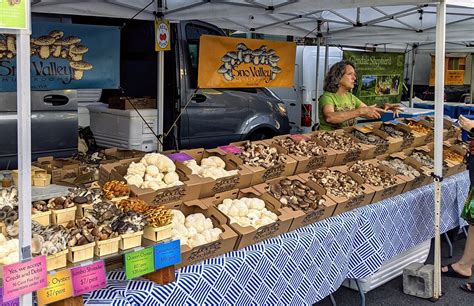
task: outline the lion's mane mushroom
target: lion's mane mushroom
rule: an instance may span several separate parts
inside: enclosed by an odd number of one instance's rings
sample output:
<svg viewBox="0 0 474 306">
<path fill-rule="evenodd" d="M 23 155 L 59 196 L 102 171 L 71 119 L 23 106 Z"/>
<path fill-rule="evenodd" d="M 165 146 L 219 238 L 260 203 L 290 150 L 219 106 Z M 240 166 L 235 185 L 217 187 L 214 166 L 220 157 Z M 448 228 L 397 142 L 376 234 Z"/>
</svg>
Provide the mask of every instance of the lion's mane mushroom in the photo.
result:
<svg viewBox="0 0 474 306">
<path fill-rule="evenodd" d="M 50 46 L 57 40 L 52 37 L 48 36 L 41 36 L 39 37 L 33 41 L 34 44 L 40 47 L 39 55 L 41 59 L 48 59 L 51 53 L 50 50 Z"/>
<path fill-rule="evenodd" d="M 70 48 L 70 52 L 71 60 L 76 62 L 78 61 L 82 61 L 83 57 L 84 54 L 88 52 L 89 48 L 85 46 L 81 45 L 75 45 L 77 46 L 73 46 Z"/>
<path fill-rule="evenodd" d="M 74 70 L 74 77 L 73 75 L 74 80 L 81 80 L 83 76 L 83 72 L 87 70 L 89 70 L 93 68 L 93 65 L 84 61 L 80 61 L 76 62 L 71 62 L 69 63 L 70 65 Z"/>
</svg>

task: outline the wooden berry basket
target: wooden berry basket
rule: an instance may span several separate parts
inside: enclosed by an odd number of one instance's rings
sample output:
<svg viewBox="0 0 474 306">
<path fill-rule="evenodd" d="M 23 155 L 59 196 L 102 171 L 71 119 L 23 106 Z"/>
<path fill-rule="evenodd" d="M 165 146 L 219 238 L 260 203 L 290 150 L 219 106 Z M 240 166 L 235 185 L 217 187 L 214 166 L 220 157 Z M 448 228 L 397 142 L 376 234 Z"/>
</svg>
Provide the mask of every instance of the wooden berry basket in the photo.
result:
<svg viewBox="0 0 474 306">
<path fill-rule="evenodd" d="M 65 225 L 70 221 L 74 221 L 76 216 L 76 206 L 73 207 L 56 210 L 51 210 L 51 223 L 54 224 L 61 225 Z"/>
<path fill-rule="evenodd" d="M 67 255 L 69 251 L 66 249 L 55 254 L 47 256 L 47 263 L 46 261 L 47 271 L 49 271 L 54 270 L 66 267 L 67 263 Z"/>
<path fill-rule="evenodd" d="M 92 242 L 87 244 L 79 246 L 72 247 L 68 247 L 69 251 L 67 254 L 67 257 L 68 261 L 74 263 L 86 260 L 93 259 L 94 255 L 94 252 L 95 242 Z"/>
<path fill-rule="evenodd" d="M 145 226 L 143 233 L 143 237 L 149 240 L 156 242 L 171 238 L 172 236 L 172 224 L 167 225 L 159 227 L 155 227 Z"/>
<path fill-rule="evenodd" d="M 35 221 L 44 226 L 47 226 L 51 224 L 51 211 L 47 210 L 49 211 L 33 213 L 31 217 L 32 221 Z"/>
<path fill-rule="evenodd" d="M 125 250 L 141 246 L 143 234 L 143 230 L 138 232 L 126 234 L 122 234 L 120 237 L 119 249 L 121 250 Z"/>
<path fill-rule="evenodd" d="M 103 256 L 118 253 L 119 247 L 119 243 L 121 239 L 121 236 L 109 239 L 95 242 L 94 253 L 97 256 Z"/>
</svg>

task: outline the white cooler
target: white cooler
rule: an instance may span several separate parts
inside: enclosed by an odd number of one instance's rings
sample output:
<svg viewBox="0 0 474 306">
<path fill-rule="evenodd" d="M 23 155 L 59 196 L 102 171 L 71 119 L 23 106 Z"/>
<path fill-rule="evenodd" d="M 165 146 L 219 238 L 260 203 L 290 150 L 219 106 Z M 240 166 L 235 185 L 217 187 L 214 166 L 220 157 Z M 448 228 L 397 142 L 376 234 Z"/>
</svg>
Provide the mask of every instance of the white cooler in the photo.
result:
<svg viewBox="0 0 474 306">
<path fill-rule="evenodd" d="M 379 271 L 367 278 L 359 279 L 359 283 L 362 291 L 366 292 L 370 291 L 403 274 L 403 269 L 410 264 L 414 262 L 419 263 L 425 263 L 430 251 L 431 240 L 428 240 L 402 253 L 383 263 L 383 264 Z M 342 285 L 357 291 L 357 285 L 353 279 L 346 279 Z"/>
<path fill-rule="evenodd" d="M 147 125 L 138 114 L 136 110 L 126 110 L 110 109 L 107 104 L 100 105 L 87 105 L 89 111 L 90 119 L 90 127 L 94 135 L 97 145 L 104 147 L 116 147 L 126 149 L 130 149 L 141 150 L 147 152 L 155 151 L 157 148 L 157 140 L 155 136 Z M 138 110 L 148 124 L 157 135 L 158 113 L 156 109 L 140 109 Z"/>
</svg>

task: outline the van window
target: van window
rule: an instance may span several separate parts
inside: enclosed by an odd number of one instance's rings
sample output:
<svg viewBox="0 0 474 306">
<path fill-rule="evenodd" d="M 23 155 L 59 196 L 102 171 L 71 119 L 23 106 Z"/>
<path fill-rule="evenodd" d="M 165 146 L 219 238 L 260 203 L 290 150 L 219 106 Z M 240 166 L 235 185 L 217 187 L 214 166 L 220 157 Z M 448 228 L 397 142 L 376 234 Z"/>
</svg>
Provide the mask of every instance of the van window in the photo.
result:
<svg viewBox="0 0 474 306">
<path fill-rule="evenodd" d="M 199 46 L 199 39 L 201 35 L 210 35 L 223 36 L 219 32 L 213 29 L 190 23 L 185 26 L 187 43 L 188 47 L 188 52 L 190 67 L 188 67 L 191 84 L 190 85 L 192 89 L 197 87 L 198 68 Z"/>
</svg>

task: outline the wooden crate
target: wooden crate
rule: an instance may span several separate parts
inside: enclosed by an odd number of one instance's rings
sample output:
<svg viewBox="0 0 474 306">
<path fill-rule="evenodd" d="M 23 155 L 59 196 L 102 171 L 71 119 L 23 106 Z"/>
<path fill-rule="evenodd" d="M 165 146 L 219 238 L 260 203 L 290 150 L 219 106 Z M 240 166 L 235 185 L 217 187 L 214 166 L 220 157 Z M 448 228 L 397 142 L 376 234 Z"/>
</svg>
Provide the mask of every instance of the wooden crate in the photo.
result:
<svg viewBox="0 0 474 306">
<path fill-rule="evenodd" d="M 44 226 L 46 226 L 50 225 L 51 219 L 50 214 L 51 216 L 51 211 L 47 211 L 43 212 L 33 213 L 31 217 L 32 221 L 35 221 Z"/>
<path fill-rule="evenodd" d="M 127 234 L 123 234 L 120 236 L 121 238 L 119 246 L 120 250 L 125 250 L 141 246 L 143 231 Z"/>
<path fill-rule="evenodd" d="M 143 237 L 149 240 L 156 242 L 171 238 L 172 236 L 172 224 L 167 225 L 159 227 L 155 227 L 145 226 L 144 230 Z"/>
<path fill-rule="evenodd" d="M 94 252 L 96 256 L 103 256 L 118 253 L 119 245 L 119 243 L 121 239 L 121 236 L 109 239 L 100 241 L 96 241 L 95 247 L 94 248 Z"/>
<path fill-rule="evenodd" d="M 51 223 L 54 224 L 61 225 L 65 225 L 70 221 L 74 221 L 76 216 L 76 206 L 73 207 L 56 210 L 51 210 Z"/>
<path fill-rule="evenodd" d="M 56 253 L 57 254 L 47 256 L 47 263 L 46 261 L 47 271 L 49 271 L 54 270 L 66 267 L 67 263 L 67 255 L 69 251 L 67 249 Z"/>
<path fill-rule="evenodd" d="M 68 247 L 69 251 L 67 254 L 67 257 L 68 261 L 74 263 L 86 260 L 93 259 L 94 255 L 94 250 L 95 242 L 91 242 L 91 243 L 80 246 L 70 247 Z"/>
</svg>

